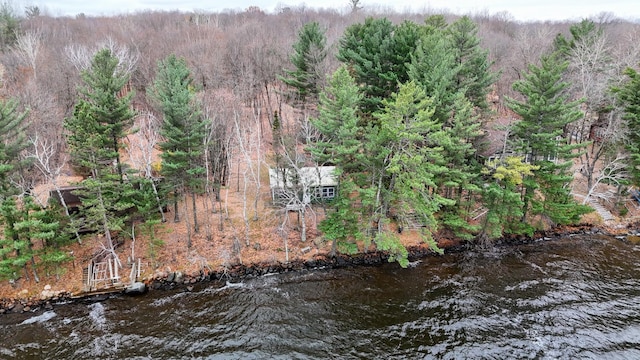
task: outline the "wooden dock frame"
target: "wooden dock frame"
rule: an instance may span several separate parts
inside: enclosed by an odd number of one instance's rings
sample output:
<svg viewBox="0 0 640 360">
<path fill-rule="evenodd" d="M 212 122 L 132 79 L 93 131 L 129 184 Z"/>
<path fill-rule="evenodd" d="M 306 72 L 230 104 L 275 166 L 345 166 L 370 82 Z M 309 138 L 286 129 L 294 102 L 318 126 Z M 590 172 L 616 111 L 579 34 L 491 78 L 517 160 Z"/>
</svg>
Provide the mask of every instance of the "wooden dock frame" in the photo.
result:
<svg viewBox="0 0 640 360">
<path fill-rule="evenodd" d="M 116 259 L 108 257 L 106 261 L 98 262 L 91 260 L 85 270 L 83 270 L 83 276 L 85 292 L 93 292 L 97 290 L 117 289 L 121 289 L 124 287 L 120 280 L 117 263 Z"/>
</svg>

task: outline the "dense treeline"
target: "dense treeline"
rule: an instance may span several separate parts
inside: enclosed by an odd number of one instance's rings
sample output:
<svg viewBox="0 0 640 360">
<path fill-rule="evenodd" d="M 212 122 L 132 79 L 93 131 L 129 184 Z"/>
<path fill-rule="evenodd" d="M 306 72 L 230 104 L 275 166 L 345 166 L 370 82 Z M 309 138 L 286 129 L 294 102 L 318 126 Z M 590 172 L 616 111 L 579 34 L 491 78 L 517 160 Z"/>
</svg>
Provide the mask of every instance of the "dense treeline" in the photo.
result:
<svg viewBox="0 0 640 360">
<path fill-rule="evenodd" d="M 218 14 L 149 12 L 129 16 L 58 18 L 43 16 L 32 6 L 23 18 L 8 6 L 3 6 L 0 26 L 2 85 L 0 115 L 0 278 L 37 277 L 41 269 L 52 275 L 70 256 L 64 246 L 82 239 L 81 232 L 96 232 L 101 256 L 116 257 L 117 237 L 135 238 L 136 224 L 149 234 L 152 250 L 162 243 L 154 237 L 154 227 L 167 220 L 162 208 L 172 208 L 174 221 L 186 223 L 188 248 L 195 233 L 214 240 L 216 232 L 233 231 L 234 253 L 251 244 L 249 228 L 260 217 L 261 177 L 269 166 L 282 173 L 297 174 L 282 212 L 298 211 L 301 241 L 306 241 L 306 211 L 321 207 L 324 219 L 317 226 L 336 251 L 351 252 L 373 243 L 404 265 L 407 254 L 399 239 L 403 231 L 415 227 L 437 252 L 434 234 L 444 233 L 471 241 L 488 242 L 506 233 L 531 234 L 536 228 L 577 222 L 596 198 L 618 203 L 638 181 L 638 66 L 640 59 L 640 27 L 605 14 L 577 23 L 515 23 L 507 14 L 464 16 L 429 14 L 377 14 L 361 9 L 348 15 L 302 8 L 282 8 L 275 14 L 266 14 L 256 8 Z M 339 185 L 334 200 L 318 205 L 309 200 L 312 190 L 300 180 L 303 168 L 334 165 Z M 242 193 L 242 230 L 232 223 L 225 229 L 222 189 L 229 186 L 231 168 L 237 167 L 237 191 Z M 74 193 L 83 201 L 76 213 L 66 205 L 60 177 L 73 174 L 83 177 Z M 44 183 L 60 201 L 48 207 L 33 191 Z M 218 207 L 220 221 L 214 230 L 212 217 L 200 218 L 196 205 L 200 200 L 209 213 Z M 285 220 L 279 230 L 290 231 Z"/>
</svg>

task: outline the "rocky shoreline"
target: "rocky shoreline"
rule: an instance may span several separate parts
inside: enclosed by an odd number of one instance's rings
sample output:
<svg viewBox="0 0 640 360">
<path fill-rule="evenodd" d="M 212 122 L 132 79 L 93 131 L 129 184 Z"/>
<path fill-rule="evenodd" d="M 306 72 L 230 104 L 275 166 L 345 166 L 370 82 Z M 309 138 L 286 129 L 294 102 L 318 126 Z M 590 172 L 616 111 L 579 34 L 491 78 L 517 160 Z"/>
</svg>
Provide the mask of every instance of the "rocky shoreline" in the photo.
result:
<svg viewBox="0 0 640 360">
<path fill-rule="evenodd" d="M 320 254 L 310 260 L 296 260 L 286 263 L 260 263 L 245 265 L 236 265 L 213 272 L 201 272 L 197 274 L 184 274 L 180 271 L 157 273 L 152 277 L 143 281 L 149 290 L 167 290 L 177 288 L 183 288 L 187 291 L 192 291 L 195 284 L 216 281 L 237 281 L 248 278 L 272 274 L 320 269 L 330 269 L 357 266 L 378 266 L 388 262 L 388 254 L 378 251 L 349 255 L 339 254 L 332 258 L 328 255 Z M 115 295 L 121 295 L 121 291 L 106 292 L 99 294 L 91 293 L 72 294 L 66 291 L 52 291 L 46 285 L 40 296 L 24 299 L 0 299 L 0 315 L 12 313 L 22 313 L 52 310 L 57 304 L 66 304 L 72 301 L 100 301 Z M 536 232 L 533 237 L 523 236 L 506 236 L 495 242 L 493 246 L 509 246 L 530 243 L 540 240 L 551 240 L 571 235 L 592 235 L 597 234 L 626 237 L 626 235 L 614 234 L 610 231 L 590 224 L 560 227 L 545 231 Z M 409 247 L 409 260 L 413 261 L 430 256 L 436 256 L 426 245 Z M 473 244 L 457 241 L 450 241 L 443 247 L 446 253 L 452 253 L 459 252 L 474 248 Z M 628 235 L 634 235 L 629 230 L 639 228 L 634 224 L 629 224 L 625 229 Z"/>
</svg>

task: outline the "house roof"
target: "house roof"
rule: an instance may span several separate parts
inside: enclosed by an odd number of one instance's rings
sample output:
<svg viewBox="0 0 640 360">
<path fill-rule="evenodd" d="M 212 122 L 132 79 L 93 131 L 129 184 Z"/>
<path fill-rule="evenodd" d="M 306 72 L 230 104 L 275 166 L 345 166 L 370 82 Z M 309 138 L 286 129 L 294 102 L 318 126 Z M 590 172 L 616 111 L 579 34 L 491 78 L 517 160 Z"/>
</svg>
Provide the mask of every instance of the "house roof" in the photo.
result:
<svg viewBox="0 0 640 360">
<path fill-rule="evenodd" d="M 285 184 L 289 187 L 299 182 L 304 181 L 308 187 L 327 186 L 337 186 L 338 184 L 336 176 L 334 174 L 335 166 L 320 166 L 316 167 L 301 167 L 298 174 L 294 168 L 288 168 L 278 171 L 272 168 L 269 169 L 270 188 L 285 188 Z"/>
<path fill-rule="evenodd" d="M 77 190 L 83 189 L 83 186 L 63 186 L 59 188 L 60 195 L 57 189 L 53 189 L 49 191 L 49 200 L 56 201 L 60 202 L 59 195 L 62 196 L 67 206 L 68 205 L 75 206 L 81 203 L 80 195 L 73 193 Z"/>
</svg>

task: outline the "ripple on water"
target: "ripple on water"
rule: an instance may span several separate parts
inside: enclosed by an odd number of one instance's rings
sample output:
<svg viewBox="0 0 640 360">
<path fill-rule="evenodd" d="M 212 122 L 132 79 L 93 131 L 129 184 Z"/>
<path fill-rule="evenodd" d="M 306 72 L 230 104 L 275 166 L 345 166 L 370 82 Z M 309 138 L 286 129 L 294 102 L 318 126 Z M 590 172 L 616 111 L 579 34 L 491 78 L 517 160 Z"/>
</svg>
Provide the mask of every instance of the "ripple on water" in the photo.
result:
<svg viewBox="0 0 640 360">
<path fill-rule="evenodd" d="M 16 355 L 15 351 L 0 346 L 0 355 L 2 355 L 4 357 L 10 357 L 15 358 L 16 356 Z"/>
<path fill-rule="evenodd" d="M 154 307 L 160 307 L 164 306 L 168 304 L 171 304 L 188 295 L 188 293 L 186 292 L 178 292 L 180 293 L 176 293 L 169 296 L 165 296 L 155 299 L 150 305 Z"/>
<path fill-rule="evenodd" d="M 101 302 L 97 302 L 89 305 L 90 312 L 89 313 L 89 317 L 92 321 L 93 326 L 99 330 L 103 330 L 106 326 L 105 307 Z"/>
<path fill-rule="evenodd" d="M 32 317 L 23 321 L 20 325 L 23 325 L 37 323 L 42 323 L 46 322 L 50 320 L 56 316 L 56 313 L 52 311 L 49 311 L 45 312 L 40 315 Z"/>
<path fill-rule="evenodd" d="M 529 280 L 523 281 L 516 285 L 509 285 L 505 286 L 505 291 L 508 292 L 516 290 L 527 290 L 540 284 L 541 284 L 541 281 L 536 279 L 537 280 Z"/>
</svg>

